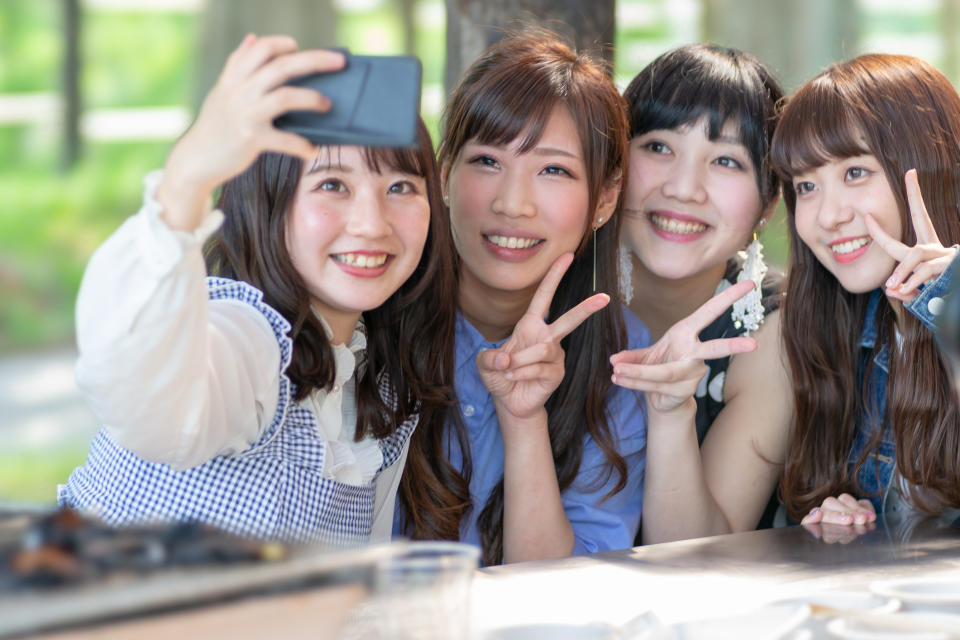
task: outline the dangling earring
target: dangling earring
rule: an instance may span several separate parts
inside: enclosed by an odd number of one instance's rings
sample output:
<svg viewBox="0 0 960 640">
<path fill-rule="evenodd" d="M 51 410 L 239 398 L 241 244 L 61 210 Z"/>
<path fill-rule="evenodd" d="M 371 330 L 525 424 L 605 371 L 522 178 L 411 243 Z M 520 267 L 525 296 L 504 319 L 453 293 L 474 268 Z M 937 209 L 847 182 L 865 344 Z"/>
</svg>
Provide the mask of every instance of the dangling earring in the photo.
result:
<svg viewBox="0 0 960 640">
<path fill-rule="evenodd" d="M 596 223 L 593 227 L 593 262 L 592 285 L 593 292 L 596 293 L 596 283 L 597 261 L 597 230 L 602 224 L 603 220 L 602 216 L 596 220 Z"/>
<path fill-rule="evenodd" d="M 631 259 L 632 250 L 621 242 L 619 246 L 619 287 L 621 295 L 625 304 L 629 305 L 634 294 L 632 282 L 632 257 Z"/>
<path fill-rule="evenodd" d="M 443 197 L 443 201 L 446 206 L 449 206 L 449 196 L 448 194 L 444 194 Z"/>
<path fill-rule="evenodd" d="M 762 302 L 762 282 L 768 270 L 768 266 L 764 263 L 762 251 L 763 246 L 759 240 L 758 233 L 754 231 L 752 241 L 745 250 L 737 254 L 743 261 L 743 266 L 736 279 L 738 283 L 747 280 L 754 281 L 755 288 L 734 303 L 731 315 L 736 329 L 744 329 L 742 335 L 747 336 L 752 331 L 757 331 L 764 318 L 764 310 Z M 759 226 L 762 227 L 765 221 L 762 220 Z"/>
</svg>

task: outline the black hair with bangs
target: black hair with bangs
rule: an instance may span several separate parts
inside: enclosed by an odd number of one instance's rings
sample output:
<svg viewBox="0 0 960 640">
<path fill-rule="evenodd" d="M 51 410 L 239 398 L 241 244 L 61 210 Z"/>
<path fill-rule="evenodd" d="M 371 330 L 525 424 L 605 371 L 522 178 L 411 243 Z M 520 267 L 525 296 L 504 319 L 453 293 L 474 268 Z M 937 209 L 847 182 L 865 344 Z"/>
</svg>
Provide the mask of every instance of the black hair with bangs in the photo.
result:
<svg viewBox="0 0 960 640">
<path fill-rule="evenodd" d="M 720 137 L 724 125 L 728 122 L 736 123 L 739 141 L 747 149 L 753 163 L 764 210 L 779 195 L 780 179 L 769 163 L 769 148 L 784 96 L 781 86 L 757 58 L 745 52 L 712 44 L 691 44 L 668 51 L 654 60 L 635 77 L 624 93 L 627 104 L 631 138 L 659 129 L 670 130 L 692 124 L 706 116 L 708 127 L 708 138 L 712 141 Z"/>
</svg>

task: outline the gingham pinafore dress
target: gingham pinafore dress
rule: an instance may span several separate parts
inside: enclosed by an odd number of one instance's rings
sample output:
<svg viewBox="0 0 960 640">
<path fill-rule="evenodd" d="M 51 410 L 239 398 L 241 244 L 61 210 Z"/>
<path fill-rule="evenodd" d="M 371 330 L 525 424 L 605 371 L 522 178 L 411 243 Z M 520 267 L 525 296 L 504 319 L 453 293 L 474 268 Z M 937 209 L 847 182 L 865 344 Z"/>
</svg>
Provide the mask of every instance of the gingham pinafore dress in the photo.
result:
<svg viewBox="0 0 960 640">
<path fill-rule="evenodd" d="M 102 428 L 92 442 L 86 463 L 73 471 L 66 484 L 58 488 L 58 503 L 92 512 L 109 524 L 117 526 L 160 520 L 203 522 L 237 534 L 263 539 L 345 546 L 361 544 L 369 540 L 374 513 L 375 485 L 357 486 L 322 477 L 326 446 L 320 435 L 315 415 L 292 401 L 293 385 L 285 372 L 291 360 L 292 342 L 287 335 L 291 325 L 275 310 L 264 303 L 260 291 L 246 283 L 222 278 L 206 279 L 210 300 L 230 299 L 247 303 L 263 314 L 272 327 L 281 352 L 277 410 L 271 424 L 251 447 L 236 455 L 216 457 L 199 466 L 179 472 L 164 464 L 148 462 L 116 443 Z M 416 414 L 405 421 L 395 433 L 379 442 L 384 458 L 377 475 L 395 462 L 417 422 Z M 381 393 L 389 397 L 389 385 L 381 382 Z"/>
</svg>

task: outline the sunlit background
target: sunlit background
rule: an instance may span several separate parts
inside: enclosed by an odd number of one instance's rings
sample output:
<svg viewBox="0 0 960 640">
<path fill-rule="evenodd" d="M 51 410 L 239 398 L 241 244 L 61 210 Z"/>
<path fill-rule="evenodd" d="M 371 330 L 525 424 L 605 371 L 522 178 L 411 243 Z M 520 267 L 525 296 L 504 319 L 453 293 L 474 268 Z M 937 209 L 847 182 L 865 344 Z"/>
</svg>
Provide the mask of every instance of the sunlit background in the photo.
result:
<svg viewBox="0 0 960 640">
<path fill-rule="evenodd" d="M 261 28 L 307 34 L 315 40 L 303 44 L 343 46 L 360 53 L 416 53 L 424 64 L 423 114 L 435 133 L 445 94 L 446 8 L 443 0 L 137 0 L 0 0 L 0 500 L 53 501 L 56 486 L 81 461 L 96 425 L 76 393 L 73 378 L 73 304 L 84 266 L 95 247 L 139 206 L 142 176 L 161 165 L 172 142 L 186 127 L 224 57 L 246 31 L 263 32 Z M 675 45 L 706 39 L 751 50 L 769 63 L 791 90 L 831 61 L 869 51 L 904 53 L 926 58 L 957 82 L 960 0 L 812 0 L 798 3 L 781 0 L 617 0 L 613 74 L 621 90 L 649 60 Z M 781 265 L 785 257 L 782 222 L 766 232 L 767 252 Z"/>
</svg>

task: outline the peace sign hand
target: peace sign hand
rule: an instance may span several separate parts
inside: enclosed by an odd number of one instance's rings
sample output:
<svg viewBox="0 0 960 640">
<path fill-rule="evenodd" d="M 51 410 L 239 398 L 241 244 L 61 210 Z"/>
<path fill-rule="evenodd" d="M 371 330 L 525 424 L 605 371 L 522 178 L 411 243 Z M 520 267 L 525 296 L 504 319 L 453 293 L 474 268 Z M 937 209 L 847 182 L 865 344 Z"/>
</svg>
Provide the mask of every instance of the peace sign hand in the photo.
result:
<svg viewBox="0 0 960 640">
<path fill-rule="evenodd" d="M 872 238 L 886 253 L 900 263 L 895 269 L 885 284 L 887 296 L 905 302 L 910 302 L 917 296 L 917 286 L 937 278 L 945 271 L 957 253 L 957 247 L 944 247 L 939 240 L 922 198 L 915 168 L 905 173 L 905 182 L 911 219 L 918 243 L 914 247 L 909 247 L 895 239 L 885 232 L 871 215 L 865 215 L 865 223 Z"/>
<path fill-rule="evenodd" d="M 578 327 L 590 316 L 607 305 L 610 299 L 607 294 L 597 294 L 588 298 L 550 324 L 545 322 L 555 292 L 566 270 L 574 258 L 570 252 L 557 258 L 540 284 L 527 310 L 515 327 L 512 335 L 500 348 L 482 351 L 476 361 L 482 381 L 493 397 L 499 409 L 507 410 L 514 418 L 527 419 L 541 411 L 548 398 L 559 385 L 564 375 L 564 353 L 559 341 Z"/>
<path fill-rule="evenodd" d="M 698 337 L 700 331 L 756 286 L 751 280 L 736 284 L 710 299 L 689 316 L 675 324 L 653 346 L 642 349 L 623 351 L 613 355 L 610 360 L 614 368 L 613 383 L 623 387 L 645 391 L 648 403 L 656 411 L 666 413 L 681 407 L 691 399 L 707 370 L 703 361 L 756 350 L 757 343 L 753 338 L 745 337 L 716 339 L 701 343 Z"/>
</svg>

